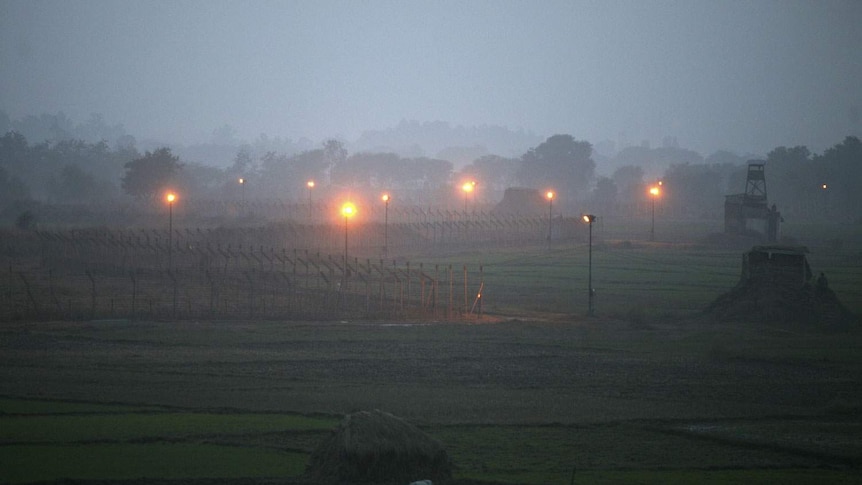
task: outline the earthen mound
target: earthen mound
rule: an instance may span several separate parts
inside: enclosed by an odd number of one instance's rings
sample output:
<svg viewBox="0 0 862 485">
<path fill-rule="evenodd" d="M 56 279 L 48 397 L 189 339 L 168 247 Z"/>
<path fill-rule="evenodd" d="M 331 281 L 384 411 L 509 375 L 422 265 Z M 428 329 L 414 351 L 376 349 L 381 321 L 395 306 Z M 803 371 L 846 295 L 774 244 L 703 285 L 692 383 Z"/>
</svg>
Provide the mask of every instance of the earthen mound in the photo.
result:
<svg viewBox="0 0 862 485">
<path fill-rule="evenodd" d="M 707 312 L 721 321 L 744 321 L 774 323 L 793 323 L 838 329 L 859 323 L 857 318 L 844 307 L 830 288 L 824 288 L 808 283 L 800 286 L 780 284 L 771 281 L 754 278 L 741 281 L 736 287 L 719 297 L 707 308 Z"/>
</svg>

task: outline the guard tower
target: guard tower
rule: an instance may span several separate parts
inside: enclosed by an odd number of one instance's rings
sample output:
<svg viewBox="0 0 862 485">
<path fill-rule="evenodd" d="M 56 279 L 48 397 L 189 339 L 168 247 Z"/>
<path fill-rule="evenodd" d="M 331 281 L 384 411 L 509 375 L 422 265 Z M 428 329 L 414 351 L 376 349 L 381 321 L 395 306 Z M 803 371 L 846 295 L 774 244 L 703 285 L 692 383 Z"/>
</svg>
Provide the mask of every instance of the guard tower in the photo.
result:
<svg viewBox="0 0 862 485">
<path fill-rule="evenodd" d="M 745 192 L 740 194 L 727 195 L 725 202 L 725 234 L 753 236 L 764 239 L 768 242 L 776 242 L 779 237 L 779 224 L 781 220 L 780 214 L 774 204 L 770 208 L 768 204 L 765 173 L 765 163 L 761 161 L 749 161 L 746 181 Z"/>
<path fill-rule="evenodd" d="M 745 194 L 744 194 L 746 203 L 750 205 L 755 205 L 766 204 L 767 198 L 765 172 L 765 163 L 752 163 L 750 162 L 748 166 Z"/>
</svg>

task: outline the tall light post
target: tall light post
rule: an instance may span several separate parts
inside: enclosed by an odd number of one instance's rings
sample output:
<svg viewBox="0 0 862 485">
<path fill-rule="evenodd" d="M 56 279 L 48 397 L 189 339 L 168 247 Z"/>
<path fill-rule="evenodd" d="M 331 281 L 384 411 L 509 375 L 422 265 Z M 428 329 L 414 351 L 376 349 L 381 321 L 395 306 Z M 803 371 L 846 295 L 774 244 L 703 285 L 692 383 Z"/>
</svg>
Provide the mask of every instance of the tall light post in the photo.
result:
<svg viewBox="0 0 862 485">
<path fill-rule="evenodd" d="M 548 228 L 548 232 L 547 239 L 548 247 L 550 250 L 552 235 L 552 205 L 555 194 L 554 192 L 550 190 L 545 193 L 547 199 L 549 203 L 549 211 Z"/>
<path fill-rule="evenodd" d="M 466 217 L 468 200 L 470 194 L 474 192 L 476 184 L 476 181 L 468 181 L 463 184 L 461 188 L 464 193 L 464 211 Z"/>
<path fill-rule="evenodd" d="M 385 207 L 384 230 L 384 236 L 383 255 L 386 256 L 388 247 L 388 211 L 389 205 L 391 198 L 388 193 L 384 193 L 381 198 L 384 203 Z"/>
<path fill-rule="evenodd" d="M 240 208 L 241 212 L 244 212 L 245 208 L 245 199 L 244 192 L 245 182 L 246 182 L 244 178 L 240 177 L 238 180 L 238 182 L 241 188 L 241 204 Z"/>
<path fill-rule="evenodd" d="M 347 202 L 342 205 L 341 212 L 344 218 L 344 253 L 345 275 L 347 274 L 348 262 L 348 222 L 351 217 L 355 216 L 357 210 L 354 204 L 350 202 Z"/>
<path fill-rule="evenodd" d="M 315 186 L 315 180 L 308 180 L 306 184 L 308 191 L 308 203 L 307 201 L 308 209 L 308 217 L 309 223 L 312 219 L 312 191 Z"/>
<path fill-rule="evenodd" d="M 172 269 L 172 210 L 174 202 L 176 199 L 176 195 L 172 192 L 168 192 L 166 195 L 166 201 L 168 202 L 169 210 L 169 230 L 168 253 L 168 270 L 171 271 Z"/>
<path fill-rule="evenodd" d="M 581 219 L 589 225 L 589 235 L 588 252 L 589 256 L 588 269 L 588 316 L 594 316 L 594 290 L 592 286 L 592 226 L 596 219 L 596 216 L 591 214 L 584 214 Z"/>
<path fill-rule="evenodd" d="M 656 200 L 661 194 L 661 187 L 660 189 L 661 181 L 656 185 L 652 185 L 649 189 L 649 194 L 651 198 L 651 206 L 652 218 L 650 236 L 650 241 L 655 241 L 655 204 Z"/>
</svg>

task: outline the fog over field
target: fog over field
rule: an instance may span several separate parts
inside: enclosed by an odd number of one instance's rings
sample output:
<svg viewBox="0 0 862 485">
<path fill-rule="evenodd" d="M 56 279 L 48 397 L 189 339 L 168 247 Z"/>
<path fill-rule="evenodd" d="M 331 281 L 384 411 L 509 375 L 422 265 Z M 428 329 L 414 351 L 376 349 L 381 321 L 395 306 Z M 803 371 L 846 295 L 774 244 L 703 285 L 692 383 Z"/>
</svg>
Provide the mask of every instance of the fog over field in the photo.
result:
<svg viewBox="0 0 862 485">
<path fill-rule="evenodd" d="M 61 112 L 80 123 L 96 112 L 109 126 L 120 125 L 140 143 L 192 144 L 219 141 L 251 141 L 264 134 L 313 147 L 329 137 L 341 140 L 355 151 L 372 149 L 382 143 L 393 149 L 417 144 L 425 156 L 435 156 L 442 148 L 429 139 L 393 139 L 381 135 L 406 122 L 441 123 L 454 131 L 497 126 L 521 137 L 494 144 L 484 137 L 487 152 L 516 157 L 553 134 L 565 133 L 590 142 L 607 156 L 627 146 L 675 144 L 707 155 L 721 149 L 740 154 L 764 154 L 775 147 L 803 145 L 817 153 L 860 131 L 862 60 L 862 4 L 856 1 L 547 1 L 539 2 L 491 1 L 292 1 L 288 2 L 164 1 L 0 1 L 0 7 L 0 107 L 8 123 L 26 116 Z"/>
</svg>

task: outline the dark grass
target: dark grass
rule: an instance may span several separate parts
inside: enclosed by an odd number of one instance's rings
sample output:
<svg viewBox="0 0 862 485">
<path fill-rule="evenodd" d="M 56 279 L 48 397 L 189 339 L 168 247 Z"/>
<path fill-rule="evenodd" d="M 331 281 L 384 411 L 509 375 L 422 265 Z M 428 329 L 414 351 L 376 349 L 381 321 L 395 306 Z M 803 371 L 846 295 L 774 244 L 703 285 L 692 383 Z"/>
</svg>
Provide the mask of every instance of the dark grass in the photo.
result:
<svg viewBox="0 0 862 485">
<path fill-rule="evenodd" d="M 61 322 L 0 324 L 0 457 L 0 481 L 17 483 L 61 479 L 123 481 L 128 483 L 206 481 L 214 483 L 298 482 L 308 455 L 343 414 L 364 409 L 380 409 L 408 419 L 445 444 L 453 460 L 458 481 L 482 480 L 504 483 L 569 483 L 574 468 L 578 483 L 857 483 L 862 463 L 862 354 L 862 333 L 856 328 L 832 330 L 758 322 L 716 323 L 700 315 L 703 307 L 737 281 L 742 250 L 696 243 L 647 243 L 599 236 L 593 255 L 598 317 L 586 318 L 586 248 L 582 244 L 457 254 L 426 263 L 483 265 L 485 319 L 457 323 L 391 322 L 316 323 L 249 321 L 221 322 Z M 828 272 L 831 287 L 848 307 L 858 312 L 862 290 L 858 245 L 846 243 L 838 250 L 811 244 L 812 269 Z"/>
</svg>

